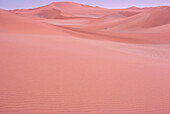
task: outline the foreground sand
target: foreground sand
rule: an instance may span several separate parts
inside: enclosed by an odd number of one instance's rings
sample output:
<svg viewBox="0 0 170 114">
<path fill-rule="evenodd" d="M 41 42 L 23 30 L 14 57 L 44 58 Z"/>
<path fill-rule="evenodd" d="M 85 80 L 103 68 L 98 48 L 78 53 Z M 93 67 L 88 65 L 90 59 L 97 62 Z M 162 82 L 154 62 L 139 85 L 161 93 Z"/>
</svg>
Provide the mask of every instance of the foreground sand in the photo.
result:
<svg viewBox="0 0 170 114">
<path fill-rule="evenodd" d="M 145 15 L 145 12 L 135 15 L 135 17 L 129 17 L 117 16 L 107 16 L 96 18 L 72 18 L 60 20 L 47 19 L 33 19 L 33 16 L 21 16 L 2 10 L 0 12 L 0 54 L 0 114 L 48 114 L 52 113 L 57 114 L 170 114 L 170 108 L 170 43 L 169 37 L 170 35 L 168 20 L 160 23 L 148 24 L 152 27 L 143 27 L 136 22 L 135 24 L 125 23 L 128 20 L 141 17 L 141 15 Z M 115 20 L 112 27 L 108 24 L 114 17 Z M 115 27 L 116 23 L 122 23 L 124 24 Z M 161 9 L 156 9 L 159 15 Z M 164 27 L 164 32 L 159 29 Z M 163 26 L 153 26 L 163 24 Z M 68 21 L 68 25 L 64 23 Z M 143 10 L 147 12 L 149 12 L 145 9 Z"/>
</svg>

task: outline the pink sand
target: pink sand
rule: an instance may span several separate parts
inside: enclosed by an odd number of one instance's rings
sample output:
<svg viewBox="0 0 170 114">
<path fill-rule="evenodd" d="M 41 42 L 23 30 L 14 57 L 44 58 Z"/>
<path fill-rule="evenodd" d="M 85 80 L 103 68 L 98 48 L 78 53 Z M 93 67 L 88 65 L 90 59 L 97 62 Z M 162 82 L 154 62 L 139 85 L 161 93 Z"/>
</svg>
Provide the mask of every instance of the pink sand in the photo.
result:
<svg viewBox="0 0 170 114">
<path fill-rule="evenodd" d="M 90 114 L 170 114 L 170 38 L 170 15 L 170 7 L 160 7 L 141 9 L 132 8 L 116 10 L 111 10 L 103 8 L 93 8 L 89 6 L 83 6 L 79 4 L 65 2 L 67 3 L 55 3 L 39 8 L 28 10 L 22 10 L 10 11 L 0 10 L 0 100 L 0 113 L 3 114 Z M 70 7 L 72 10 L 65 10 Z M 161 19 L 160 16 L 166 16 Z M 89 13 L 90 9 L 93 12 Z M 48 11 L 52 13 L 47 14 Z M 135 12 L 137 9 L 138 13 Z"/>
</svg>

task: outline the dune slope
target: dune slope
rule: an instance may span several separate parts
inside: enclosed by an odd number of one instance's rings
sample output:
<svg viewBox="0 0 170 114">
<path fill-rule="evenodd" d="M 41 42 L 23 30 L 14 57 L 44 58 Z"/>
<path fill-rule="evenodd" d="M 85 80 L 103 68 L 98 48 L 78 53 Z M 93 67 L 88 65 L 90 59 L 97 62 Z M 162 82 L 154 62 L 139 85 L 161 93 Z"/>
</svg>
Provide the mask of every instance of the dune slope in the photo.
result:
<svg viewBox="0 0 170 114">
<path fill-rule="evenodd" d="M 122 17 L 115 20 L 114 18 L 116 17 L 110 16 L 108 21 L 107 17 L 105 17 L 101 20 L 104 20 L 99 22 L 98 21 L 94 23 L 86 25 L 84 28 L 87 29 L 107 30 L 112 31 L 123 32 L 130 31 L 134 31 L 143 29 L 152 28 L 165 25 L 170 23 L 170 16 L 169 18 L 170 9 L 169 11 L 170 7 L 169 6 L 165 6 L 163 7 L 159 7 L 151 8 L 148 10 L 141 11 L 139 12 L 133 11 L 129 11 L 129 9 L 126 9 L 120 12 L 119 13 L 119 18 L 120 16 Z M 104 21 L 105 20 L 107 21 Z"/>
<path fill-rule="evenodd" d="M 30 17 L 32 16 L 38 18 L 36 17 L 43 18 L 51 18 L 55 19 L 56 18 L 79 17 L 91 17 L 96 18 L 101 17 L 107 14 L 109 14 L 115 11 L 115 10 L 108 9 L 104 8 L 88 6 L 88 5 L 79 4 L 72 2 L 54 2 L 50 4 L 42 7 L 30 9 L 18 10 L 12 10 L 10 11 L 19 15 L 29 16 Z"/>
</svg>

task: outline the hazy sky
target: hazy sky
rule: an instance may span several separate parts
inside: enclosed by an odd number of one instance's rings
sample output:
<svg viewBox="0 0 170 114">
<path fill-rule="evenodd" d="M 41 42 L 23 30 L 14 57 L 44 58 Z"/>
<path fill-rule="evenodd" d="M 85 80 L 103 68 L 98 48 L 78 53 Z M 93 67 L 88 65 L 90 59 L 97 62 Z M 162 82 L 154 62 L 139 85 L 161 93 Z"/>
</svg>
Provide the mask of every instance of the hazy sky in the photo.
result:
<svg viewBox="0 0 170 114">
<path fill-rule="evenodd" d="M 70 0 L 70 1 L 79 3 L 84 4 L 95 6 L 99 6 L 109 8 L 122 8 L 134 6 L 141 7 L 159 6 L 162 5 L 169 5 L 170 7 L 170 0 Z M 0 9 L 17 9 L 28 8 L 32 8 L 41 6 L 46 5 L 52 2 L 57 2 L 66 1 L 68 0 L 0 0 Z"/>
</svg>

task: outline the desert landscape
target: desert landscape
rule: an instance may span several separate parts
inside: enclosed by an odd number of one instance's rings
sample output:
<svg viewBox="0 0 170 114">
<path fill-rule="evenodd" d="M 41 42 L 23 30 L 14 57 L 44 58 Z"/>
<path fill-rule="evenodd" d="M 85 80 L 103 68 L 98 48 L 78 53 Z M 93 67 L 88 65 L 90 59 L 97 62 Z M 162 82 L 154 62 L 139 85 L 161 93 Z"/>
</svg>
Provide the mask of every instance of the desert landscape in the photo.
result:
<svg viewBox="0 0 170 114">
<path fill-rule="evenodd" d="M 132 7 L 120 9 L 110 9 L 85 5 L 72 2 L 54 2 L 48 5 L 32 9 L 0 10 L 0 114 L 170 114 L 170 6 L 146 7 L 144 8 Z"/>
</svg>

